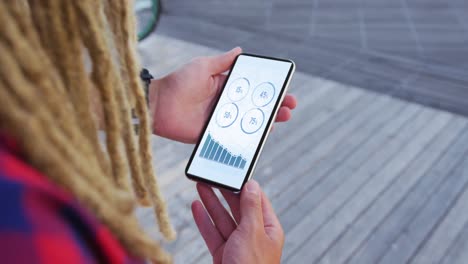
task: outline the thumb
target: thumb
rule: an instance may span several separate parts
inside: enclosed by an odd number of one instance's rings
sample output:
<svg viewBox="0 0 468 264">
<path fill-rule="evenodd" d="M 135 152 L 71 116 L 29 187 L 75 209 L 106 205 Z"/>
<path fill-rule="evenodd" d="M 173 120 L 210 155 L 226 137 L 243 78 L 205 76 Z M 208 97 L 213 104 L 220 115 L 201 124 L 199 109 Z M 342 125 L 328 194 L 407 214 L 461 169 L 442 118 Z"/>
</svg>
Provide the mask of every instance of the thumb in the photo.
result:
<svg viewBox="0 0 468 264">
<path fill-rule="evenodd" d="M 219 74 L 229 70 L 233 62 L 238 55 L 242 53 L 242 49 L 239 47 L 237 47 L 223 54 L 210 57 L 208 58 L 210 67 L 209 65 L 212 74 Z"/>
<path fill-rule="evenodd" d="M 241 220 L 239 225 L 244 226 L 246 230 L 250 230 L 254 227 L 259 226 L 263 226 L 263 221 L 261 195 L 261 191 L 259 186 L 257 182 L 250 180 L 245 185 L 241 193 L 240 202 L 240 215 Z"/>
</svg>

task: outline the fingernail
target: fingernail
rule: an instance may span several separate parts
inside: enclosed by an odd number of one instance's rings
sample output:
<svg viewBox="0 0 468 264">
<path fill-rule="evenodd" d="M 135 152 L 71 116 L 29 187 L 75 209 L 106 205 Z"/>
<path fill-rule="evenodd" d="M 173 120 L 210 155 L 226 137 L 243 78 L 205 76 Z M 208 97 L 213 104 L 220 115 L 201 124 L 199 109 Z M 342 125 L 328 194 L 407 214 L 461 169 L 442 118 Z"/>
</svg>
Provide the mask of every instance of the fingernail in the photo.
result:
<svg viewBox="0 0 468 264">
<path fill-rule="evenodd" d="M 247 182 L 245 188 L 246 186 L 246 191 L 250 193 L 257 194 L 259 193 L 259 187 L 258 183 L 252 180 Z"/>
<path fill-rule="evenodd" d="M 234 48 L 227 52 L 229 53 L 240 49 L 242 49 L 238 46 Z"/>
</svg>

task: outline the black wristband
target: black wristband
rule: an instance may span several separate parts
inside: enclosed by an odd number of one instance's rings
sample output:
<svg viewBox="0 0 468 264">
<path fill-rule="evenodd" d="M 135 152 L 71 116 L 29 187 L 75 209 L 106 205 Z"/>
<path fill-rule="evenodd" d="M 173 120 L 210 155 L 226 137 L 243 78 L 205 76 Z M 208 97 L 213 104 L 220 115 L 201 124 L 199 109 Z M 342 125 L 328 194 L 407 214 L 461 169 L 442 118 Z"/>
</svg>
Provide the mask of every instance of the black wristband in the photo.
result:
<svg viewBox="0 0 468 264">
<path fill-rule="evenodd" d="M 149 109 L 149 87 L 151 83 L 151 80 L 154 78 L 146 68 L 143 68 L 140 73 L 140 77 L 143 82 L 143 85 L 145 96 L 147 106 Z M 140 122 L 136 114 L 134 109 L 132 109 L 132 125 L 133 123 L 135 133 L 138 135 Z"/>
<path fill-rule="evenodd" d="M 144 89 L 147 106 L 149 107 L 149 87 L 151 83 L 151 80 L 154 79 L 153 75 L 151 75 L 148 69 L 144 68 L 143 68 L 140 73 L 140 77 L 142 80 L 144 84 Z"/>
</svg>

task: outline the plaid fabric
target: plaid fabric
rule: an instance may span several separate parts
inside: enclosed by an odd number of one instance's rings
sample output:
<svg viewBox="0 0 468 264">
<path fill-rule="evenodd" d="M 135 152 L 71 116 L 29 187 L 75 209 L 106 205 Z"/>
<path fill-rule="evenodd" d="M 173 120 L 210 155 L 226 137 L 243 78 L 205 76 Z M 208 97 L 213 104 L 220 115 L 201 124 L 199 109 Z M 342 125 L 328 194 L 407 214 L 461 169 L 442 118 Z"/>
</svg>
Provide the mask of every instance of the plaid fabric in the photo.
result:
<svg viewBox="0 0 468 264">
<path fill-rule="evenodd" d="M 72 196 L 49 181 L 36 170 L 24 162 L 14 142 L 0 135 L 0 263 L 144 263 L 143 261 L 131 258 L 108 230 L 102 225 L 86 210 L 80 206 Z"/>
</svg>

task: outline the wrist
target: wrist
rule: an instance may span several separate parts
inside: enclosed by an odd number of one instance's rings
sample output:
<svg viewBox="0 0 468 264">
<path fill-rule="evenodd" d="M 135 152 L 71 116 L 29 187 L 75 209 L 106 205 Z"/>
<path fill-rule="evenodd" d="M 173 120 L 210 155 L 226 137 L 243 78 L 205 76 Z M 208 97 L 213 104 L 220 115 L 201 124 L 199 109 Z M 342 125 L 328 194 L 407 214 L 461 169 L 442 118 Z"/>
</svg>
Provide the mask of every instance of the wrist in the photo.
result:
<svg viewBox="0 0 468 264">
<path fill-rule="evenodd" d="M 148 95 L 147 93 L 148 99 L 148 107 L 149 113 L 151 117 L 152 123 L 151 122 L 152 129 L 154 134 L 158 134 L 157 133 L 155 125 L 157 120 L 156 120 L 158 116 L 157 113 L 157 108 L 159 104 L 159 96 L 160 98 L 159 91 L 161 86 L 161 82 L 160 79 L 152 79 L 148 87 Z"/>
<path fill-rule="evenodd" d="M 160 136 L 164 136 L 161 129 L 164 125 L 163 124 L 162 116 L 160 112 L 161 102 L 161 97 L 166 86 L 165 77 L 160 79 L 153 79 L 150 84 L 148 88 L 148 106 L 152 121 L 152 130 L 154 134 Z"/>
</svg>

